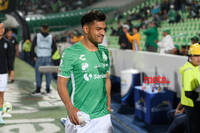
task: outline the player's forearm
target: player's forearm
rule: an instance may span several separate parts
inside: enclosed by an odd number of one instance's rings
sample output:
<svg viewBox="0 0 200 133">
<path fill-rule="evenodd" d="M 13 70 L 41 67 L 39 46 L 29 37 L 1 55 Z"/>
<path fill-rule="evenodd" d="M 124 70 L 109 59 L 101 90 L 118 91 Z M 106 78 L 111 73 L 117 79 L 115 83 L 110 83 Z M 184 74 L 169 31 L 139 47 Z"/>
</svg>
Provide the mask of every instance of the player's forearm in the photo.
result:
<svg viewBox="0 0 200 133">
<path fill-rule="evenodd" d="M 111 95 L 110 97 L 111 89 L 111 82 L 109 76 L 107 76 L 106 81 L 106 86 L 107 98 L 110 102 L 111 99 Z"/>
<path fill-rule="evenodd" d="M 58 84 L 57 82 L 58 87 L 58 91 L 59 95 L 61 98 L 61 99 L 65 105 L 66 109 L 69 111 L 73 106 L 71 102 L 71 99 L 70 99 L 68 91 L 66 85 L 67 87 L 67 81 L 61 77 L 58 77 Z"/>
</svg>

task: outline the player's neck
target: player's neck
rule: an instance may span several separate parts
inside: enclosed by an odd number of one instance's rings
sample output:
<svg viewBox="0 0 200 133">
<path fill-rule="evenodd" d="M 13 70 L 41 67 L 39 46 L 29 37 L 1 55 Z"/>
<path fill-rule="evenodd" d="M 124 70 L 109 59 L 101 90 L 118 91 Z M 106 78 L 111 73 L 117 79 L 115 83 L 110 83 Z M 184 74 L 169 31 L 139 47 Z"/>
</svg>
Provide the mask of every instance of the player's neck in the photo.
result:
<svg viewBox="0 0 200 133">
<path fill-rule="evenodd" d="M 0 41 L 3 37 L 4 36 L 0 36 Z"/>
<path fill-rule="evenodd" d="M 84 38 L 81 42 L 88 51 L 97 51 L 98 49 L 91 41 L 84 37 Z"/>
</svg>

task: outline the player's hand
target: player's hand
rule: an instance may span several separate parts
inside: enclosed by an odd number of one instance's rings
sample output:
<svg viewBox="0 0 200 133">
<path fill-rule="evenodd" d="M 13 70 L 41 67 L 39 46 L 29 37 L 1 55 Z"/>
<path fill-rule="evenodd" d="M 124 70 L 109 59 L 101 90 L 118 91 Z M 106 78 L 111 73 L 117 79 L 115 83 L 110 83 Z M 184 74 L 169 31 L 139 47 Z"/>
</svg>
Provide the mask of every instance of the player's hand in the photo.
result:
<svg viewBox="0 0 200 133">
<path fill-rule="evenodd" d="M 79 118 L 78 120 L 77 112 L 81 111 L 76 108 L 72 106 L 68 111 L 68 116 L 72 124 L 73 123 L 75 125 L 80 125 Z"/>
<path fill-rule="evenodd" d="M 175 114 L 176 115 L 182 112 L 178 109 L 176 109 Z"/>
<path fill-rule="evenodd" d="M 14 71 L 12 69 L 10 72 L 10 79 L 11 81 L 14 80 Z"/>
</svg>

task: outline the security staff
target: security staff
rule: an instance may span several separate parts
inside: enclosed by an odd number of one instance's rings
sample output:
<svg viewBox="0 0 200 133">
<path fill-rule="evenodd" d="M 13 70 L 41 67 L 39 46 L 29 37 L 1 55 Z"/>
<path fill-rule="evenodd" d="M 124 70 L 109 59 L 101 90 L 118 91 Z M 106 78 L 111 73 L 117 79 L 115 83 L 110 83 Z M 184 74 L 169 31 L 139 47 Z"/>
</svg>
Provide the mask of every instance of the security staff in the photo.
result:
<svg viewBox="0 0 200 133">
<path fill-rule="evenodd" d="M 41 33 L 37 33 L 37 34 L 34 39 L 33 42 L 31 49 L 31 55 L 33 58 L 35 62 L 35 70 L 36 86 L 36 90 L 33 92 L 32 93 L 33 96 L 38 96 L 42 94 L 40 91 L 41 90 L 41 86 L 43 73 L 39 72 L 39 67 L 42 66 L 51 66 L 52 64 L 52 55 L 57 49 L 56 44 L 54 40 L 52 35 L 49 33 L 49 29 L 48 25 L 42 25 L 41 29 Z M 51 77 L 52 77 L 50 73 L 45 73 L 46 79 L 46 93 L 49 94 L 51 90 L 50 89 Z M 36 47 L 36 52 L 35 50 Z"/>
<path fill-rule="evenodd" d="M 8 74 L 9 70 L 13 71 L 12 56 L 12 51 L 10 43 L 9 45 L 9 40 L 7 40 L 7 39 L 3 37 L 4 33 L 4 27 L 3 23 L 0 23 L 0 124 L 4 124 L 4 122 L 2 118 L 2 113 L 4 98 L 4 93 L 6 90 L 7 86 Z"/>
<path fill-rule="evenodd" d="M 199 122 L 200 120 L 200 101 L 199 94 L 200 72 L 199 68 L 200 62 L 200 46 L 197 42 L 196 44 L 191 45 L 188 52 L 189 57 L 188 58 L 188 62 L 180 68 L 180 72 L 182 81 L 182 87 L 181 99 L 181 103 L 184 107 L 188 120 L 187 122 L 188 130 L 189 133 L 198 133 L 200 130 Z"/>
</svg>

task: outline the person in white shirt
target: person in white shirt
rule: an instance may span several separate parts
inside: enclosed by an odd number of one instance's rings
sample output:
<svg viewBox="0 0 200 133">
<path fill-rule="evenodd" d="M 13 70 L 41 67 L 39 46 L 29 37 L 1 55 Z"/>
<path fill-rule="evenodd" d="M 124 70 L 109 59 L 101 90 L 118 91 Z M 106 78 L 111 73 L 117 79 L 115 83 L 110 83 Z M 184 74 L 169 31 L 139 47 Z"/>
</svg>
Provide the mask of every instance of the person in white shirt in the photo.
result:
<svg viewBox="0 0 200 133">
<path fill-rule="evenodd" d="M 163 36 L 164 36 L 161 41 L 157 43 L 158 47 L 159 45 L 160 53 L 164 54 L 168 53 L 169 54 L 173 54 L 173 51 L 175 47 L 174 46 L 173 38 L 169 35 L 170 31 L 169 29 L 165 29 L 163 32 Z"/>
</svg>

